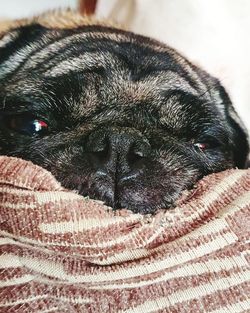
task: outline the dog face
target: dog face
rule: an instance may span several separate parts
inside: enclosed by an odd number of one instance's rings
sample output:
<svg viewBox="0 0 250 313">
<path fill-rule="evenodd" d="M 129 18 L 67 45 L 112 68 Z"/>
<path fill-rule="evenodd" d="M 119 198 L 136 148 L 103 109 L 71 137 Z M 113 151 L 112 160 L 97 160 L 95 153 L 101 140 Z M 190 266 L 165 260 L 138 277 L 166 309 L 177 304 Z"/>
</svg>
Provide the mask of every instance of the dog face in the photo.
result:
<svg viewBox="0 0 250 313">
<path fill-rule="evenodd" d="M 171 207 L 180 196 L 183 190 L 192 187 L 197 180 L 207 174 L 233 167 L 244 167 L 248 151 L 248 145 L 246 135 L 226 93 L 218 81 L 188 62 L 174 50 L 150 39 L 114 28 L 93 25 L 67 29 L 54 29 L 35 24 L 15 28 L 3 36 L 0 42 L 0 136 L 1 154 L 20 157 L 31 161 L 51 171 L 64 186 L 77 191 L 82 195 L 101 200 L 115 209 L 126 208 L 142 213 L 154 213 L 157 209 Z"/>
</svg>

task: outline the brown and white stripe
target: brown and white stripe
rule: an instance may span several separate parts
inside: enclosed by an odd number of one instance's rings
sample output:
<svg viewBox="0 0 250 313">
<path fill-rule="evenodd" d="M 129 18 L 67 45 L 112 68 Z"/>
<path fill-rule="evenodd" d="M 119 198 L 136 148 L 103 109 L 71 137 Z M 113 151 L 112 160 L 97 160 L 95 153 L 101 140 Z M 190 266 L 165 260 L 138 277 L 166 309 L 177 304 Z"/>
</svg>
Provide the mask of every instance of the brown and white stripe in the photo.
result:
<svg viewBox="0 0 250 313">
<path fill-rule="evenodd" d="M 250 312 L 250 259 L 249 250 L 250 220 L 249 216 L 250 202 L 250 170 L 230 170 L 208 176 L 199 182 L 195 190 L 187 193 L 176 208 L 167 211 L 161 210 L 154 216 L 144 216 L 125 210 L 114 212 L 100 202 L 87 199 L 63 189 L 50 173 L 26 161 L 14 158 L 0 157 L 0 221 L 1 225 L 0 250 L 0 312 L 118 312 L 122 313 L 147 312 Z"/>
</svg>

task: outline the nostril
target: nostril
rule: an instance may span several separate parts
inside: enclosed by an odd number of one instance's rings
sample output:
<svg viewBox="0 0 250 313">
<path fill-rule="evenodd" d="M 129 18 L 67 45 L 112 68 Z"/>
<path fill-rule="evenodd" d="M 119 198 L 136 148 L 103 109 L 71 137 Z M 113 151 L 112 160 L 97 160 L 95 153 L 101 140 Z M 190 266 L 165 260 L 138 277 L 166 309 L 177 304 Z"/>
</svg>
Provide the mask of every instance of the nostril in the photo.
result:
<svg viewBox="0 0 250 313">
<path fill-rule="evenodd" d="M 134 163 L 138 162 L 143 159 L 149 156 L 150 147 L 148 143 L 146 142 L 141 142 L 139 143 L 134 143 L 129 150 L 128 157 L 128 162 L 130 163 Z"/>
<path fill-rule="evenodd" d="M 110 145 L 108 138 L 105 134 L 98 132 L 89 136 L 89 138 L 87 144 L 86 149 L 89 155 L 88 154 L 89 159 L 93 166 L 98 168 L 103 165 L 106 161 L 108 157 L 109 153 Z"/>
<path fill-rule="evenodd" d="M 147 138 L 146 138 L 141 134 L 129 129 L 120 129 L 112 128 L 108 129 L 98 129 L 89 135 L 86 147 L 89 161 L 95 169 L 100 168 L 108 168 L 108 171 L 121 175 L 120 174 L 131 170 L 140 169 L 144 166 L 144 162 L 151 156 L 151 146 Z"/>
<path fill-rule="evenodd" d="M 128 156 L 128 162 L 131 164 L 135 163 L 139 161 L 144 157 L 142 152 L 138 151 L 129 151 Z"/>
<path fill-rule="evenodd" d="M 108 149 L 106 148 L 102 148 L 104 149 L 100 149 L 91 151 L 92 154 L 97 157 L 101 159 L 102 159 L 106 158 L 108 154 Z"/>
</svg>

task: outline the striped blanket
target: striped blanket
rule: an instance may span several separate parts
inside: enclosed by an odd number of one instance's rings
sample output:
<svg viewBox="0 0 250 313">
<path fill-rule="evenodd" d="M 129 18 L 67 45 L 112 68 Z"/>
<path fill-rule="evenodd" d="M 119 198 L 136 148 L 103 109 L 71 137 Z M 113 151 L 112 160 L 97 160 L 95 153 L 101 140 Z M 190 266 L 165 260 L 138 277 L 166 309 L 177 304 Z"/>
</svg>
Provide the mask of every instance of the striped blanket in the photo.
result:
<svg viewBox="0 0 250 313">
<path fill-rule="evenodd" d="M 249 253 L 250 223 L 249 215 L 250 203 L 250 170 L 230 170 L 208 176 L 201 180 L 193 190 L 185 193 L 176 208 L 165 211 L 161 209 L 155 216 L 144 216 L 125 210 L 114 212 L 100 202 L 84 198 L 63 188 L 49 172 L 29 162 L 14 158 L 0 157 L 0 312 L 38 313 L 43 312 L 117 312 L 124 313 L 169 312 L 173 313 L 192 312 L 250 312 L 250 257 Z"/>
</svg>

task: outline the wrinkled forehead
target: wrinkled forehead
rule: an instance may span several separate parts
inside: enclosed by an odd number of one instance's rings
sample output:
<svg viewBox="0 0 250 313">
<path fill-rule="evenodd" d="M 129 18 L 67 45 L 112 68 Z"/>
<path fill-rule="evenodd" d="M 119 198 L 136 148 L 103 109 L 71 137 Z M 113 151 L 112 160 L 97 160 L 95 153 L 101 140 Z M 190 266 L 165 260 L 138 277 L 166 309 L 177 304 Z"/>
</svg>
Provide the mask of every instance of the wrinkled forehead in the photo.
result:
<svg viewBox="0 0 250 313">
<path fill-rule="evenodd" d="M 171 88 L 186 87 L 190 90 L 196 91 L 203 87 L 201 80 L 188 62 L 178 54 L 171 49 L 151 39 L 118 29 L 93 25 L 89 26 L 80 27 L 73 29 L 49 29 L 40 25 L 36 24 L 21 27 L 6 34 L 0 41 L 0 79 L 6 79 L 14 74 L 25 73 L 34 77 L 40 76 L 48 79 L 69 75 L 73 72 L 77 73 L 104 72 L 111 72 L 115 78 L 127 79 L 131 81 L 140 81 L 151 76 L 158 76 L 158 84 L 161 77 L 161 84 L 168 84 Z"/>
<path fill-rule="evenodd" d="M 1 89 L 8 93 L 8 99 L 12 96 L 39 101 L 39 94 L 43 99 L 46 92 L 49 97 L 63 98 L 68 101 L 61 101 L 65 107 L 65 111 L 75 116 L 80 115 L 92 114 L 97 110 L 107 108 L 107 116 L 118 117 L 114 114 L 128 111 L 132 106 L 135 114 L 152 113 L 156 107 L 163 117 L 162 123 L 171 123 L 164 117 L 170 115 L 174 125 L 183 126 L 184 121 L 178 121 L 180 109 L 187 123 L 187 116 L 191 105 L 197 112 L 197 105 L 202 111 L 205 106 L 200 106 L 200 101 L 195 101 L 202 95 L 208 97 L 203 101 L 209 101 L 208 87 L 194 67 L 175 51 L 152 39 L 114 28 L 91 25 L 72 29 L 50 29 L 36 24 L 18 28 L 6 34 L 0 41 L 0 83 L 3 82 Z M 79 103 L 83 104 L 83 111 L 79 111 Z"/>
</svg>

